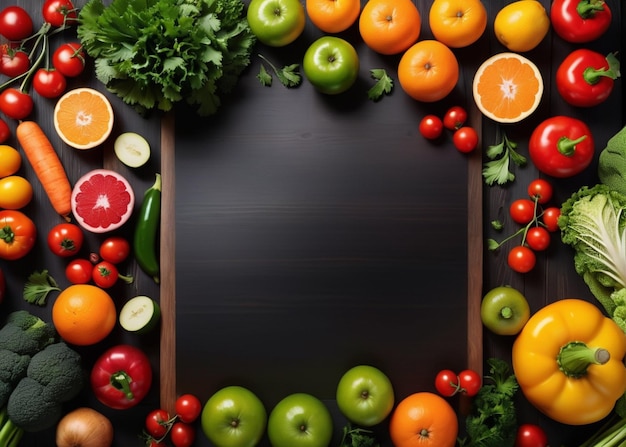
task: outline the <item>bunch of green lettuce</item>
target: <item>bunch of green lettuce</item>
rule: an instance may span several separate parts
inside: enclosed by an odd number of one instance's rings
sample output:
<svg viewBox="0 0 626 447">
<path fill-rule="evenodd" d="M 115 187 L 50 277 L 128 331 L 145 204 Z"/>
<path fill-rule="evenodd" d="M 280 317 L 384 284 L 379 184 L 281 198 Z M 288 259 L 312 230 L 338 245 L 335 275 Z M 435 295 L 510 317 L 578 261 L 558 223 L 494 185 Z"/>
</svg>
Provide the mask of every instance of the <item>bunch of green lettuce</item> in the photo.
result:
<svg viewBox="0 0 626 447">
<path fill-rule="evenodd" d="M 592 293 L 622 329 L 626 331 L 626 196 L 601 183 L 592 187 L 583 186 L 562 204 L 559 220 L 562 241 L 575 249 L 574 262 L 576 271 L 582 277 Z"/>
<path fill-rule="evenodd" d="M 598 163 L 598 173 L 600 182 L 621 193 L 626 195 L 626 127 L 624 127 L 608 140 L 606 147 L 600 152 Z"/>
<path fill-rule="evenodd" d="M 91 0 L 80 10 L 77 34 L 87 54 L 95 59 L 95 75 L 111 92 L 116 94 L 143 115 L 154 109 L 169 111 L 180 100 L 197 107 L 197 113 L 202 116 L 214 115 L 221 103 L 220 97 L 233 89 L 241 73 L 250 64 L 250 58 L 256 39 L 249 27 L 241 0 L 114 0 L 106 7 L 101 0 Z"/>
</svg>

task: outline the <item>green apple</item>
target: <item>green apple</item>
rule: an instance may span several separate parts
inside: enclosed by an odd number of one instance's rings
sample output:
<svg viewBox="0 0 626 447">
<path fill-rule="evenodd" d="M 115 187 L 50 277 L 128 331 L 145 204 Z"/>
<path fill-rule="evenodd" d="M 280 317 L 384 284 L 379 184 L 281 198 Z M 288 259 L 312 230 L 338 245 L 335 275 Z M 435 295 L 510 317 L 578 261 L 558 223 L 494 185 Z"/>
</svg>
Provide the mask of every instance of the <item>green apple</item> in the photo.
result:
<svg viewBox="0 0 626 447">
<path fill-rule="evenodd" d="M 311 84 L 319 91 L 326 94 L 338 94 L 347 90 L 355 83 L 358 76 L 360 67 L 358 54 L 354 47 L 346 40 L 335 36 L 323 36 L 314 41 L 305 52 L 303 63 L 303 72 Z"/>
<path fill-rule="evenodd" d="M 267 420 L 267 413 L 261 400 L 252 392 L 246 388 L 239 386 L 228 386 L 221 389 L 211 396 L 205 404 L 201 414 L 201 424 L 204 434 L 217 447 L 254 447 L 259 443 L 265 431 Z"/>
<path fill-rule="evenodd" d="M 333 429 L 333 421 L 330 412 L 321 400 L 307 393 L 294 393 L 284 398 L 276 404 L 269 416 L 267 431 L 270 442 L 273 447 L 327 447 L 332 439 Z"/>
<path fill-rule="evenodd" d="M 381 422 L 391 413 L 394 403 L 394 391 L 390 379 L 378 368 L 367 365 L 358 365 L 348 370 L 341 378 L 337 387 L 336 398 L 339 409 L 348 420 L 358 425 L 367 427 L 375 425 Z"/>
<path fill-rule="evenodd" d="M 280 47 L 288 45 L 299 37 L 303 32 L 305 25 L 305 14 L 304 7 L 299 0 L 251 0 L 248 6 L 247 13 L 247 20 L 251 30 L 260 42 L 266 45 L 274 47 Z"/>
</svg>

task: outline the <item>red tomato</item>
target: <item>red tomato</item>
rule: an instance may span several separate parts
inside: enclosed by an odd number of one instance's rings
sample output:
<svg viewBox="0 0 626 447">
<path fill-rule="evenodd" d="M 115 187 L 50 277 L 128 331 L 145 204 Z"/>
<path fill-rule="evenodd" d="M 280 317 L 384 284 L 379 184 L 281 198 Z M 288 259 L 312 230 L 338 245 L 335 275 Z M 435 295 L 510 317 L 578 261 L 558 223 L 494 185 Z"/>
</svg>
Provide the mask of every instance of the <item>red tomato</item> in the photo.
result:
<svg viewBox="0 0 626 447">
<path fill-rule="evenodd" d="M 100 245 L 99 252 L 100 257 L 104 260 L 114 264 L 118 264 L 126 260 L 130 253 L 130 244 L 125 238 L 118 236 L 111 236 L 104 240 Z"/>
<path fill-rule="evenodd" d="M 83 244 L 84 238 L 84 234 L 81 228 L 77 225 L 70 223 L 60 223 L 51 228 L 47 237 L 48 248 L 56 255 L 62 257 L 68 257 L 77 254 L 80 250 Z"/>
<path fill-rule="evenodd" d="M 536 200 L 540 204 L 545 204 L 551 200 L 553 193 L 553 188 L 551 183 L 544 179 L 539 178 L 530 182 L 527 189 L 528 194 L 531 199 Z"/>
<path fill-rule="evenodd" d="M 36 72 L 33 78 L 33 89 L 41 96 L 47 98 L 57 98 L 65 91 L 67 84 L 65 76 L 58 71 L 53 69 L 49 69 L 40 68 Z"/>
<path fill-rule="evenodd" d="M 529 229 L 527 233 L 525 238 L 526 242 L 530 248 L 536 251 L 542 251 L 548 248 L 550 244 L 551 240 L 549 232 L 545 228 L 538 226 L 534 226 Z"/>
<path fill-rule="evenodd" d="M 453 137 L 453 143 L 456 148 L 461 152 L 466 153 L 472 152 L 476 148 L 478 144 L 478 135 L 476 131 L 471 127 L 466 126 L 460 128 L 454 132 Z"/>
<path fill-rule="evenodd" d="M 117 268 L 114 264 L 107 261 L 102 261 L 93 266 L 92 273 L 92 279 L 96 285 L 102 288 L 109 288 L 113 286 L 117 281 L 119 276 L 119 272 Z"/>
<path fill-rule="evenodd" d="M 443 122 L 439 117 L 435 115 L 431 114 L 424 116 L 420 122 L 419 127 L 420 134 L 427 139 L 436 139 L 440 137 L 443 131 Z"/>
<path fill-rule="evenodd" d="M 548 441 L 546 433 L 540 426 L 533 424 L 523 424 L 518 427 L 518 429 L 516 437 L 514 447 L 548 447 Z"/>
<path fill-rule="evenodd" d="M 26 10 L 18 6 L 9 6 L 0 11 L 0 34 L 10 41 L 19 41 L 28 37 L 33 33 L 33 22 L 30 16 Z"/>
<path fill-rule="evenodd" d="M 529 139 L 528 148 L 530 158 L 539 171 L 551 176 L 560 178 L 571 177 L 583 171 L 593 160 L 595 147 L 592 133 L 588 126 L 579 119 L 566 116 L 553 116 L 540 123 L 533 131 Z"/>
<path fill-rule="evenodd" d="M 89 260 L 80 258 L 70 261 L 66 267 L 65 272 L 66 277 L 70 283 L 75 284 L 86 284 L 90 282 L 92 278 L 92 274 L 93 264 Z"/>
<path fill-rule="evenodd" d="M 176 413 L 181 421 L 185 423 L 191 423 L 195 421 L 199 416 L 202 410 L 202 405 L 199 399 L 195 395 L 189 394 L 186 394 L 179 396 L 175 403 L 175 409 Z"/>
<path fill-rule="evenodd" d="M 167 411 L 163 409 L 157 409 L 150 412 L 147 416 L 145 421 L 145 425 L 147 433 L 152 437 L 158 439 L 163 437 L 167 434 L 169 426 L 168 426 L 170 417 Z"/>
<path fill-rule="evenodd" d="M 550 232 L 555 232 L 559 230 L 558 221 L 561 213 L 560 208 L 554 207 L 550 207 L 545 209 L 542 215 L 542 220 L 546 228 Z"/>
<path fill-rule="evenodd" d="M 11 135 L 11 131 L 8 125 L 4 120 L 0 119 L 0 143 L 4 143 L 9 139 Z"/>
<path fill-rule="evenodd" d="M 35 244 L 36 238 L 36 227 L 33 221 L 22 212 L 15 210 L 0 210 L 0 259 L 10 260 L 14 260 L 22 258 L 29 253 Z"/>
<path fill-rule="evenodd" d="M 459 377 L 454 371 L 447 369 L 441 371 L 436 375 L 435 382 L 435 387 L 440 395 L 448 397 L 452 396 L 457 393 L 460 387 L 459 384 Z"/>
<path fill-rule="evenodd" d="M 42 10 L 42 14 L 45 21 L 51 25 L 57 27 L 73 24 L 78 16 L 77 11 L 73 4 L 70 0 L 46 0 L 43 5 Z"/>
<path fill-rule="evenodd" d="M 7 45 L 3 45 L 1 50 L 0 69 L 0 73 L 10 78 L 17 77 L 27 72 L 30 67 L 30 60 L 27 53 L 23 51 L 11 48 Z"/>
<path fill-rule="evenodd" d="M 467 119 L 467 112 L 463 107 L 459 106 L 453 106 L 444 114 L 443 121 L 444 127 L 450 130 L 457 130 L 461 128 L 465 123 Z"/>
<path fill-rule="evenodd" d="M 176 422 L 172 427 L 170 433 L 170 437 L 171 441 L 175 447 L 190 447 L 193 443 L 195 439 L 195 429 L 190 425 L 183 422 Z"/>
<path fill-rule="evenodd" d="M 614 85 L 614 80 L 618 78 L 620 73 L 619 62 L 614 54 L 604 55 L 592 50 L 581 48 L 572 51 L 562 62 L 559 66 L 556 73 L 556 87 L 561 97 L 569 104 L 578 107 L 593 107 L 605 101 L 611 95 Z"/>
<path fill-rule="evenodd" d="M 78 76 L 83 72 L 85 65 L 85 54 L 80 43 L 72 42 L 74 43 L 66 43 L 59 46 L 53 54 L 52 58 L 53 66 L 62 74 L 67 77 L 74 77 Z"/>
<path fill-rule="evenodd" d="M 512 202 L 510 206 L 509 211 L 511 218 L 517 223 L 522 224 L 526 224 L 530 222 L 534 219 L 535 215 L 536 208 L 535 204 L 532 200 L 528 199 L 517 199 Z"/>
<path fill-rule="evenodd" d="M 610 27 L 612 16 L 611 11 L 605 1 L 559 0 L 554 0 L 551 6 L 550 13 L 551 24 L 556 33 L 563 39 L 569 42 L 576 43 L 584 43 L 592 41 L 600 37 Z"/>
<path fill-rule="evenodd" d="M 27 117 L 32 111 L 34 103 L 32 97 L 27 93 L 21 91 L 15 88 L 9 88 L 0 93 L 0 111 L 10 118 L 18 120 L 21 120 Z"/>
<path fill-rule="evenodd" d="M 510 268 L 519 273 L 527 273 L 533 269 L 536 263 L 536 256 L 534 252 L 529 248 L 525 246 L 516 246 L 511 249 L 508 256 L 507 262 Z"/>
<path fill-rule="evenodd" d="M 459 384 L 462 393 L 466 395 L 471 397 L 476 395 L 480 389 L 482 385 L 482 379 L 480 375 L 475 371 L 468 369 L 460 372 L 458 376 L 459 378 Z"/>
</svg>

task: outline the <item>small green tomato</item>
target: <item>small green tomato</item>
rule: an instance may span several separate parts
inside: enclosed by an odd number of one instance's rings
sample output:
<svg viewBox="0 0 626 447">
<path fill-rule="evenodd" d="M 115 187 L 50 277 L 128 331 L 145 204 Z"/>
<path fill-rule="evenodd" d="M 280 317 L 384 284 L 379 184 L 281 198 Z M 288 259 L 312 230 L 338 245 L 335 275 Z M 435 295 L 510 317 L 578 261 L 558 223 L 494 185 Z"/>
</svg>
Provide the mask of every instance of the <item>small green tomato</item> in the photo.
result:
<svg viewBox="0 0 626 447">
<path fill-rule="evenodd" d="M 489 291 L 483 298 L 481 306 L 481 319 L 485 327 L 494 333 L 500 335 L 515 335 L 519 333 L 530 317 L 530 309 L 527 301 L 523 294 L 514 288 L 509 286 L 499 286 Z"/>
</svg>

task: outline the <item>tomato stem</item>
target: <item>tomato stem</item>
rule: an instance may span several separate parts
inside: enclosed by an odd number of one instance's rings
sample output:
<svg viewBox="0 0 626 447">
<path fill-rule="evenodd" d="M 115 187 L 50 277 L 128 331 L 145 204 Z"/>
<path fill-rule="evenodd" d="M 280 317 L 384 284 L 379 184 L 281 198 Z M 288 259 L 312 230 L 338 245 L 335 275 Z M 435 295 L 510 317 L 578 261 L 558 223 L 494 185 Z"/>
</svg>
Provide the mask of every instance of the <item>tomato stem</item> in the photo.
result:
<svg viewBox="0 0 626 447">
<path fill-rule="evenodd" d="M 504 306 L 500 311 L 500 316 L 505 319 L 509 319 L 513 317 L 514 313 L 510 306 Z"/>
<path fill-rule="evenodd" d="M 110 378 L 110 382 L 112 386 L 120 391 L 130 400 L 134 399 L 134 394 L 130 388 L 130 384 L 131 380 L 130 376 L 124 371 L 119 371 L 118 373 L 112 374 Z"/>
<path fill-rule="evenodd" d="M 592 66 L 585 68 L 582 75 L 584 80 L 590 85 L 594 85 L 598 83 L 604 77 L 614 80 L 620 77 L 620 64 L 614 53 L 607 54 L 606 60 L 609 66 L 608 68 L 597 69 Z"/>
<path fill-rule="evenodd" d="M 585 376 L 590 365 L 602 365 L 608 362 L 610 358 L 610 352 L 603 348 L 590 348 L 585 343 L 576 341 L 568 343 L 561 348 L 557 357 L 557 362 L 561 371 L 568 377 L 579 378 Z"/>
<path fill-rule="evenodd" d="M 557 142 L 557 150 L 563 155 L 569 157 L 574 155 L 576 149 L 576 145 L 586 139 L 588 135 L 584 135 L 574 140 L 573 140 L 565 136 L 561 137 Z"/>
<path fill-rule="evenodd" d="M 582 0 L 577 4 L 576 10 L 579 15 L 582 19 L 589 19 L 594 17 L 598 11 L 603 11 L 605 2 L 602 0 Z"/>
</svg>

